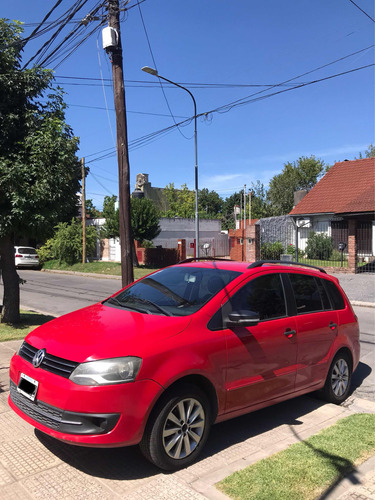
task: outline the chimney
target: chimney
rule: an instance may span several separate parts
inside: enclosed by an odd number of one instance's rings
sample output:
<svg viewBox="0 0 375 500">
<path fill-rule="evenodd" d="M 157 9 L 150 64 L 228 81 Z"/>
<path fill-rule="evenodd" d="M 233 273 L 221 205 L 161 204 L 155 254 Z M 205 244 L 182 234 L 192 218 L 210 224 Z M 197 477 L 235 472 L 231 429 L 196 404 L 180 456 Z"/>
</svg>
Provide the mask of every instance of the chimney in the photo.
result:
<svg viewBox="0 0 375 500">
<path fill-rule="evenodd" d="M 304 189 L 303 190 L 295 191 L 294 194 L 294 206 L 293 208 L 305 197 L 308 192 L 308 190 Z"/>
</svg>

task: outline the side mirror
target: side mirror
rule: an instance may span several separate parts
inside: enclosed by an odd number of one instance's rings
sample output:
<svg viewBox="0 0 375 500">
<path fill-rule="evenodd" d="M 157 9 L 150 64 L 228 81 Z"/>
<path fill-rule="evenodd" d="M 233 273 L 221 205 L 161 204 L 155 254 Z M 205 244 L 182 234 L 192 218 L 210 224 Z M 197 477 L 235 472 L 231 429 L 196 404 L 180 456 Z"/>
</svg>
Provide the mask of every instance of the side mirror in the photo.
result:
<svg viewBox="0 0 375 500">
<path fill-rule="evenodd" d="M 240 327 L 244 327 L 255 326 L 259 323 L 260 319 L 259 314 L 255 312 L 251 311 L 234 311 L 229 314 L 227 319 L 225 321 L 225 325 L 227 328 Z"/>
</svg>

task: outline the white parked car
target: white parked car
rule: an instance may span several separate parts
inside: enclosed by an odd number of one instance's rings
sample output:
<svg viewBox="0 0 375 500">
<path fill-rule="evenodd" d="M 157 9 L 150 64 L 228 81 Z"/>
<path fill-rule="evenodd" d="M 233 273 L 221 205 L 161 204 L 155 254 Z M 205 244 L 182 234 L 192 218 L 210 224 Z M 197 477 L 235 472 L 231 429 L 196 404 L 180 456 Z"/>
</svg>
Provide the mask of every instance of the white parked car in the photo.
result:
<svg viewBox="0 0 375 500">
<path fill-rule="evenodd" d="M 14 247 L 15 251 L 15 262 L 16 268 L 23 267 L 34 267 L 39 268 L 39 258 L 35 249 L 36 248 L 21 246 Z"/>
</svg>

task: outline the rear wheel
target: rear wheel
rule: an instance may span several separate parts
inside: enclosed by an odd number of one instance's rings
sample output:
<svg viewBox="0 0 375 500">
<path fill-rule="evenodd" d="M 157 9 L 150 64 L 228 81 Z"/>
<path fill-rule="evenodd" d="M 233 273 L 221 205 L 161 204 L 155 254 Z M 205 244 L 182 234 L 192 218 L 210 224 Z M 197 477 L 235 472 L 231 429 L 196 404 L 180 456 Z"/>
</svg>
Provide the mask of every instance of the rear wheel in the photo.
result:
<svg viewBox="0 0 375 500">
<path fill-rule="evenodd" d="M 344 352 L 342 353 L 338 353 L 333 360 L 329 370 L 323 391 L 324 399 L 335 404 L 341 404 L 347 397 L 349 393 L 352 373 L 352 365 L 349 356 Z"/>
<path fill-rule="evenodd" d="M 151 415 L 142 440 L 140 446 L 142 453 L 155 465 L 166 470 L 175 470 L 185 467 L 190 464 L 197 458 L 207 439 L 211 422 L 210 405 L 206 395 L 197 387 L 186 384 L 162 398 Z"/>
</svg>

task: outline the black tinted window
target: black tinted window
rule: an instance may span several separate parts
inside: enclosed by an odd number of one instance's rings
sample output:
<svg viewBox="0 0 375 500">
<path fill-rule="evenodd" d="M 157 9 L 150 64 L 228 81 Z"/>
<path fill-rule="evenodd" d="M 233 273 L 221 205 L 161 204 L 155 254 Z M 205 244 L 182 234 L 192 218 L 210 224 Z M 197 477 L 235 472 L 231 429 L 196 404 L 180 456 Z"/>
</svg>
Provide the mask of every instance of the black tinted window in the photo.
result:
<svg viewBox="0 0 375 500">
<path fill-rule="evenodd" d="M 333 282 L 327 280 L 323 280 L 325 286 L 330 296 L 332 304 L 334 309 L 344 309 L 345 307 L 345 302 L 339 290 Z"/>
<path fill-rule="evenodd" d="M 314 312 L 323 310 L 322 300 L 320 294 L 316 280 L 313 276 L 298 274 L 290 274 L 289 276 L 294 292 L 297 310 L 298 315 L 310 312 Z"/>
<path fill-rule="evenodd" d="M 286 316 L 286 308 L 283 288 L 279 274 L 271 274 L 259 277 L 252 280 L 242 287 L 231 299 L 232 311 L 251 311 L 259 314 L 260 320 L 264 320 Z"/>
<path fill-rule="evenodd" d="M 326 291 L 323 284 L 323 280 L 316 278 L 316 279 L 323 304 L 324 309 L 327 310 L 331 310 L 332 308 L 332 306 Z"/>
</svg>

